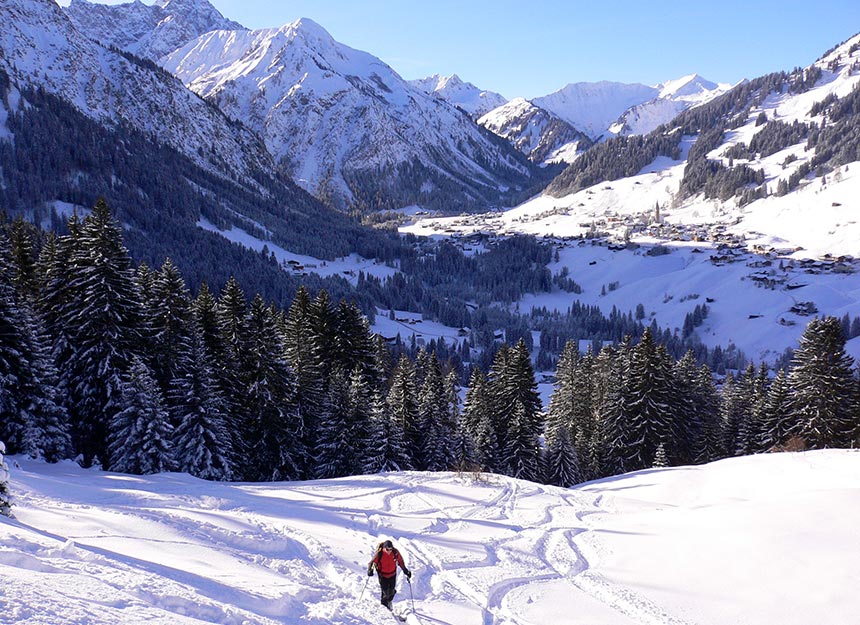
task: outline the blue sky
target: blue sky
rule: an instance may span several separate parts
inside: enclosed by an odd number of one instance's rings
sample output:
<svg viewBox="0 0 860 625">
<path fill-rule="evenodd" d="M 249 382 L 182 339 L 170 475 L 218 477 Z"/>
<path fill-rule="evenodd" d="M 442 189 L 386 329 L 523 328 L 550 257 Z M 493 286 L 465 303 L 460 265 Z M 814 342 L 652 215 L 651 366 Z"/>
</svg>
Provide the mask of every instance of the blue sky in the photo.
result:
<svg viewBox="0 0 860 625">
<path fill-rule="evenodd" d="M 860 32 L 860 0 L 821 0 L 815 3 L 800 0 L 764 1 L 653 0 L 649 2 L 557 0 L 360 0 L 210 0 L 222 14 L 250 28 L 275 27 L 305 16 L 319 23 L 339 42 L 378 56 L 407 79 L 455 73 L 483 89 L 495 90 L 508 98 L 519 96 L 530 98 L 548 94 L 572 82 L 606 80 L 654 84 L 696 72 L 713 81 L 734 83 L 742 79 L 810 64 L 829 48 Z"/>
</svg>

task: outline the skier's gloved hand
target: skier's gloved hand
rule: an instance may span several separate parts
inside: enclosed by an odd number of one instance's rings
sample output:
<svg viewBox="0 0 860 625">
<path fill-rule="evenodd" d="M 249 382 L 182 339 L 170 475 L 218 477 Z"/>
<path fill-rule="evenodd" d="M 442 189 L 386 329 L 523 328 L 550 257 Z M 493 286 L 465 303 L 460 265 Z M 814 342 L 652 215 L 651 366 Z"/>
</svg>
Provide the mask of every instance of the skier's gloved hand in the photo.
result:
<svg viewBox="0 0 860 625">
<path fill-rule="evenodd" d="M 373 570 L 369 568 L 367 572 L 368 576 L 371 577 L 373 576 Z"/>
<path fill-rule="evenodd" d="M 408 569 L 404 571 L 405 576 L 409 579 L 411 580 L 412 572 L 409 570 Z"/>
</svg>

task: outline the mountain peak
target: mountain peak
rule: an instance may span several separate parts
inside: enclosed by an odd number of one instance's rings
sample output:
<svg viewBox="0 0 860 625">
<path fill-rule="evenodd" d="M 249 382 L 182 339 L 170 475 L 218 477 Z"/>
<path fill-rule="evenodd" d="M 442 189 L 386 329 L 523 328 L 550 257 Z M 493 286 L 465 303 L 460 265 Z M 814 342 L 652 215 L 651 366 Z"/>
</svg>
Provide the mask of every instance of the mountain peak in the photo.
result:
<svg viewBox="0 0 860 625">
<path fill-rule="evenodd" d="M 446 76 L 434 74 L 425 78 L 409 81 L 411 85 L 426 93 L 447 101 L 465 111 L 475 119 L 504 104 L 507 100 L 498 93 L 482 90 L 473 84 L 462 80 L 457 74 Z"/>
<path fill-rule="evenodd" d="M 66 14 L 79 31 L 101 42 L 133 53 L 141 57 L 155 61 L 199 36 L 213 30 L 246 30 L 242 25 L 226 18 L 207 0 L 158 0 L 152 5 L 145 4 L 139 0 L 116 5 L 99 4 L 85 0 L 73 0 L 65 10 Z"/>
</svg>

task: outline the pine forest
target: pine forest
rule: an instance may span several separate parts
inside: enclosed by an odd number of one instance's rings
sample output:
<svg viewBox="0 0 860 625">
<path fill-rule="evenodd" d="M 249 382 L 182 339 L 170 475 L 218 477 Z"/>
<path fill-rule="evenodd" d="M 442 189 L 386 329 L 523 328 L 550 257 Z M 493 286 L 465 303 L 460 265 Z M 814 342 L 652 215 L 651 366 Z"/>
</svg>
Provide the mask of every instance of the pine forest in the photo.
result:
<svg viewBox="0 0 860 625">
<path fill-rule="evenodd" d="M 72 458 L 84 465 L 137 474 L 178 471 L 211 480 L 262 481 L 328 478 L 386 471 L 486 471 L 562 486 L 650 467 L 694 464 L 775 449 L 812 449 L 856 446 L 860 440 L 860 389 L 853 360 L 845 351 L 845 321 L 831 317 L 812 319 L 786 367 L 772 372 L 762 365 L 718 375 L 691 352 L 674 357 L 658 332 L 642 324 L 613 344 L 581 353 L 574 341 L 565 341 L 555 365 L 555 389 L 546 412 L 542 409 L 530 348 L 524 338 L 489 349 L 448 350 L 444 344 L 418 347 L 372 333 L 368 319 L 354 302 L 334 301 L 324 289 L 313 292 L 300 285 L 286 309 L 248 293 L 231 277 L 216 294 L 203 282 L 194 294 L 170 258 L 157 268 L 134 264 L 124 243 L 122 228 L 102 199 L 85 218 L 71 217 L 65 234 L 44 234 L 20 219 L 3 224 L 0 239 L 0 433 L 6 451 L 52 462 Z"/>
</svg>

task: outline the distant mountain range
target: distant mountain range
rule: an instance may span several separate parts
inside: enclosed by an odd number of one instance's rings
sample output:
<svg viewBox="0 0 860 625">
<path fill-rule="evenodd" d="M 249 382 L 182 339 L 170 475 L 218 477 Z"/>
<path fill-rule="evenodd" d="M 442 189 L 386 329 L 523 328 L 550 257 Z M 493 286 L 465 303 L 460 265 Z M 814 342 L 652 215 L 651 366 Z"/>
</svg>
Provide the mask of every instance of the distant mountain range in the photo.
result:
<svg viewBox="0 0 860 625">
<path fill-rule="evenodd" d="M 409 84 L 378 58 L 335 42 L 321 26 L 306 18 L 279 28 L 253 31 L 213 31 L 192 41 L 161 60 L 162 65 L 181 79 L 191 90 L 261 134 L 275 160 L 303 187 L 341 207 L 395 208 L 413 203 L 461 210 L 499 202 L 509 188 L 522 189 L 531 185 L 532 172 L 526 160 L 509 146 L 481 129 L 462 110 Z"/>
</svg>

